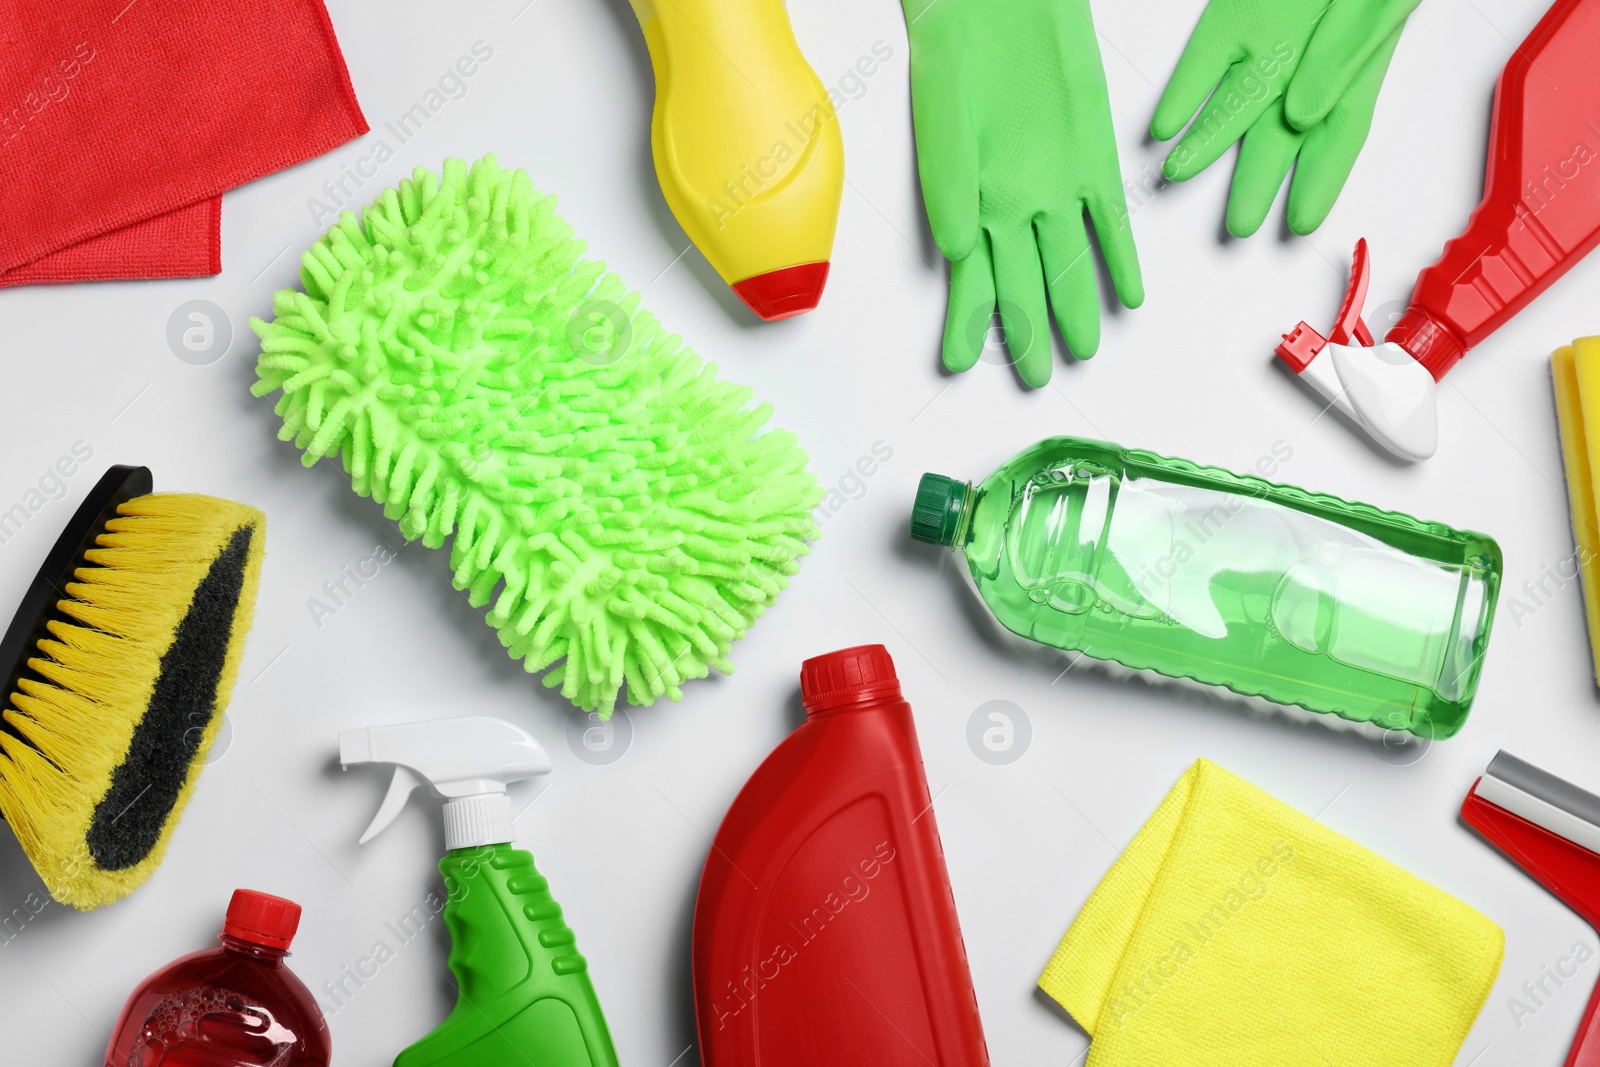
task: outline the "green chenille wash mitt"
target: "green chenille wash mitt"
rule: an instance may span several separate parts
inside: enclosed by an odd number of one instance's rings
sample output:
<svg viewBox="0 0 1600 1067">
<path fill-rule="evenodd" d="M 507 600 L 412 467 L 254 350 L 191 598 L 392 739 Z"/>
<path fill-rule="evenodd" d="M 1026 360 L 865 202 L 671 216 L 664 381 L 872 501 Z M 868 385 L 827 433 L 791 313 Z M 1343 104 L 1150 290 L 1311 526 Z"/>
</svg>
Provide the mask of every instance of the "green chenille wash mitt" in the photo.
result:
<svg viewBox="0 0 1600 1067">
<path fill-rule="evenodd" d="M 580 707 L 610 716 L 623 685 L 633 705 L 680 698 L 684 680 L 732 670 L 730 647 L 788 584 L 817 529 L 810 514 L 822 493 L 792 432 L 766 429 L 770 404 L 750 405 L 752 389 L 727 382 L 658 322 L 602 263 L 581 258 L 585 247 L 523 171 L 503 171 L 491 155 L 471 165 L 447 159 L 441 177 L 420 167 L 356 216 L 348 212 L 302 257 L 302 288 L 276 292 L 273 322 L 251 321 L 262 342 L 255 396 L 281 391 L 276 410 L 307 465 L 337 455 L 357 492 L 381 503 L 406 537 L 437 548 L 450 536 L 454 585 L 482 607 L 511 655 Z"/>
</svg>

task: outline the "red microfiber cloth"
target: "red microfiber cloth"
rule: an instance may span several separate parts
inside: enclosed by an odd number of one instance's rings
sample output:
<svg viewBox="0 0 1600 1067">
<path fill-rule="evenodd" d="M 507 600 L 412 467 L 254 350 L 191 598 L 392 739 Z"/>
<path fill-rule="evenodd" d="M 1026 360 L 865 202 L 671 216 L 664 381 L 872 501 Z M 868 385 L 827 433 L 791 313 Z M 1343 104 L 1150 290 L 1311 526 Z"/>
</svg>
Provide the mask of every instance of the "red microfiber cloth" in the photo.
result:
<svg viewBox="0 0 1600 1067">
<path fill-rule="evenodd" d="M 318 155 L 368 131 L 322 0 L 0 0 L 0 174 L 9 193 L 0 220 L 0 287 L 25 283 L 208 275 L 220 271 L 220 199 L 222 192 Z"/>
</svg>

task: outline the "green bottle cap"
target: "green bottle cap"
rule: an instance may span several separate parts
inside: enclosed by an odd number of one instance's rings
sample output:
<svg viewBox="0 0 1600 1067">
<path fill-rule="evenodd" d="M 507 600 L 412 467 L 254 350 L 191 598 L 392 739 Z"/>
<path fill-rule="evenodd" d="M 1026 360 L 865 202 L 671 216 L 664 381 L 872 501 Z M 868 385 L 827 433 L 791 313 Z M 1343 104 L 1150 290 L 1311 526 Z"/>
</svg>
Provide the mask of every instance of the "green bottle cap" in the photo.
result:
<svg viewBox="0 0 1600 1067">
<path fill-rule="evenodd" d="M 921 478 L 911 516 L 909 532 L 913 539 L 928 543 L 948 546 L 953 544 L 958 524 L 965 505 L 968 484 L 949 477 L 933 473 L 925 473 Z"/>
</svg>

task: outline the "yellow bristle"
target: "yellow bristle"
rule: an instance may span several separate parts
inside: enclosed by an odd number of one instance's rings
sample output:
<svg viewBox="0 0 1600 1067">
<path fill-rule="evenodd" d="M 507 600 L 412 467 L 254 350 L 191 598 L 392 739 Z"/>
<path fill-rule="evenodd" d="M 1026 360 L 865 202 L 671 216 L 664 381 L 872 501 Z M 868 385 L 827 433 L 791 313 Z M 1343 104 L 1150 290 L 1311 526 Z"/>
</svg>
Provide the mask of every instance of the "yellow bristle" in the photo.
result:
<svg viewBox="0 0 1600 1067">
<path fill-rule="evenodd" d="M 258 510 L 223 499 L 191 494 L 149 494 L 122 503 L 57 605 L 68 621 L 53 621 L 28 664 L 41 677 L 23 679 L 2 714 L 11 733 L 0 731 L 0 811 L 56 899 L 85 910 L 119 899 L 146 880 L 163 857 L 173 828 L 197 780 L 228 703 L 253 611 L 264 547 L 264 517 Z M 115 771 L 129 755 L 135 732 L 148 710 L 162 664 L 203 580 L 236 533 L 246 527 L 251 533 L 213 705 L 179 791 L 154 844 L 136 864 L 105 870 L 94 860 L 87 838 L 97 807 L 110 789 Z"/>
</svg>

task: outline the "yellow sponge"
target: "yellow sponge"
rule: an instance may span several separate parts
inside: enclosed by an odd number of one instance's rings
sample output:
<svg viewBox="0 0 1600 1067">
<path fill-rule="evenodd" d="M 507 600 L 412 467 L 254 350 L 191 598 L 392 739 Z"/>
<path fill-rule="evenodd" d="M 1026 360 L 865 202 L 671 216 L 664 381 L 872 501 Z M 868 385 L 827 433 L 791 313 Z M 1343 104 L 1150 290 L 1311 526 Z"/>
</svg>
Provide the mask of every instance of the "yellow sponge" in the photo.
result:
<svg viewBox="0 0 1600 1067">
<path fill-rule="evenodd" d="M 1552 353 L 1552 365 L 1557 409 L 1576 548 L 1596 678 L 1600 684 L 1600 578 L 1595 570 L 1600 556 L 1600 524 L 1596 512 L 1594 445 L 1585 428 L 1590 425 L 1600 426 L 1600 337 L 1582 337 Z"/>
</svg>

